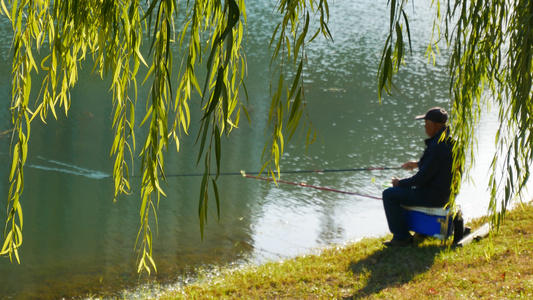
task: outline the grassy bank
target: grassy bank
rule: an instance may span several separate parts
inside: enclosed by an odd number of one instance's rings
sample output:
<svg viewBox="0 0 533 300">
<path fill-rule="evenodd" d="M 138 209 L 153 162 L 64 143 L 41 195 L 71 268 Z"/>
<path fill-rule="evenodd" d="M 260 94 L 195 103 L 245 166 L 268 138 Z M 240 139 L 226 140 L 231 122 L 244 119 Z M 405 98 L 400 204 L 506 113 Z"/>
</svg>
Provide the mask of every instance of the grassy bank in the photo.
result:
<svg viewBox="0 0 533 300">
<path fill-rule="evenodd" d="M 421 241 L 415 241 L 416 246 L 403 248 L 384 248 L 381 243 L 390 237 L 370 238 L 342 247 L 325 249 L 318 255 L 301 256 L 287 261 L 267 263 L 259 266 L 223 270 L 217 277 L 207 277 L 173 292 L 166 293 L 163 299 L 203 299 L 207 298 L 246 299 L 370 299 L 374 298 L 393 299 L 468 299 L 477 298 L 486 299 L 533 298 L 533 206 L 528 204 L 507 213 L 507 217 L 498 234 L 493 234 L 482 240 L 460 248 L 443 245 L 441 241 L 432 239 Z M 474 229 L 487 220 L 480 219 L 468 224 Z"/>
</svg>

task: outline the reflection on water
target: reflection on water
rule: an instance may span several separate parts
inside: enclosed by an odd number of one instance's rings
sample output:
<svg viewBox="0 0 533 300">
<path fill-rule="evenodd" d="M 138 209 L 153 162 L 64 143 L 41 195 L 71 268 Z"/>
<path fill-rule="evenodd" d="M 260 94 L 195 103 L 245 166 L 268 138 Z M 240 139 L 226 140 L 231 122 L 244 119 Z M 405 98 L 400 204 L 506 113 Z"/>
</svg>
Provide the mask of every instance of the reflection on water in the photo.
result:
<svg viewBox="0 0 533 300">
<path fill-rule="evenodd" d="M 58 121 L 48 120 L 48 124 L 36 124 L 32 129 L 25 190 L 23 195 L 24 223 L 24 242 L 21 252 L 21 265 L 11 264 L 7 258 L 0 258 L 0 294 L 25 298 L 40 297 L 59 298 L 79 295 L 112 293 L 141 283 L 153 281 L 172 283 L 189 274 L 197 267 L 249 261 L 259 263 L 269 259 L 278 259 L 309 251 L 316 247 L 354 240 L 360 237 L 387 233 L 387 229 L 381 202 L 374 199 L 291 185 L 273 183 L 235 176 L 223 176 L 218 183 L 222 198 L 220 219 L 211 218 L 202 241 L 197 214 L 197 206 L 200 177 L 169 177 L 165 191 L 169 196 L 160 200 L 158 214 L 158 234 L 154 241 L 154 254 L 158 267 L 158 274 L 138 279 L 134 247 L 139 223 L 139 195 L 137 190 L 113 203 L 112 160 L 109 156 L 112 141 L 110 96 L 107 83 L 94 76 L 85 74 L 71 94 L 73 101 L 69 117 L 60 116 Z M 436 105 L 447 107 L 447 85 L 444 65 L 429 66 L 423 57 L 429 32 L 425 32 L 430 15 L 419 2 L 412 21 L 413 54 L 408 65 L 398 77 L 396 84 L 402 91 L 378 104 L 376 89 L 376 72 L 388 23 L 387 6 L 370 0 L 353 2 L 347 0 L 330 2 L 333 42 L 316 41 L 308 50 L 305 80 L 309 113 L 320 134 L 320 141 L 306 152 L 302 143 L 288 145 L 283 170 L 310 170 L 394 166 L 419 157 L 423 148 L 424 129 L 413 117 Z M 259 171 L 269 104 L 268 45 L 276 18 L 271 1 L 248 3 L 249 33 L 246 47 L 249 71 L 247 82 L 253 125 L 244 124 L 224 145 L 222 172 Z M 383 186 L 392 176 L 403 177 L 411 173 L 401 170 L 283 174 L 283 180 L 380 197 Z M 166 160 L 168 174 L 196 174 L 195 136 L 185 136 L 180 155 L 170 155 Z M 483 185 L 478 183 L 478 187 L 468 186 L 460 193 L 459 200 L 467 217 L 483 214 L 487 198 L 479 193 Z M 9 99 L 9 35 L 0 36 L 0 98 Z M 9 136 L 0 136 L 1 178 L 0 195 L 7 195 L 9 164 Z M 490 156 L 481 154 L 477 166 L 484 170 L 474 173 L 474 181 L 484 180 Z M 0 130 L 10 128 L 9 104 L 6 99 L 0 114 Z M 480 148 L 493 143 L 490 133 L 480 137 Z M 494 116 L 484 120 L 483 130 L 494 130 Z M 146 86 L 139 90 L 139 99 L 146 99 L 149 90 Z M 1 19 L 0 34 L 6 31 L 5 19 Z M 5 214 L 0 214 L 0 223 L 5 221 Z"/>
</svg>

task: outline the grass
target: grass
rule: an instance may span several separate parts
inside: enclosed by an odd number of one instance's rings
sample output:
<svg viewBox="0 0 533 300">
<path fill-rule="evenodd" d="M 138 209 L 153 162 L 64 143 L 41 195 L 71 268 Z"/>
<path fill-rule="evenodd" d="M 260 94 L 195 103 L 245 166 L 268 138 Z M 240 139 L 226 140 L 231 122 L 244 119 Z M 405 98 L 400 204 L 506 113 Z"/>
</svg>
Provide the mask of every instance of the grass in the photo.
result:
<svg viewBox="0 0 533 300">
<path fill-rule="evenodd" d="M 214 276 L 205 273 L 197 281 L 165 293 L 160 299 L 414 299 L 508 299 L 512 298 L 528 299 L 533 297 L 533 205 L 529 203 L 508 212 L 506 220 L 502 225 L 498 233 L 493 233 L 486 238 L 463 247 L 453 247 L 449 241 L 445 246 L 440 240 L 429 239 L 417 242 L 417 246 L 401 248 L 384 248 L 381 243 L 391 237 L 367 238 L 352 244 L 324 249 L 319 254 L 302 256 L 279 262 L 270 262 L 262 265 L 223 269 Z M 483 217 L 469 224 L 474 230 L 486 221 Z"/>
</svg>

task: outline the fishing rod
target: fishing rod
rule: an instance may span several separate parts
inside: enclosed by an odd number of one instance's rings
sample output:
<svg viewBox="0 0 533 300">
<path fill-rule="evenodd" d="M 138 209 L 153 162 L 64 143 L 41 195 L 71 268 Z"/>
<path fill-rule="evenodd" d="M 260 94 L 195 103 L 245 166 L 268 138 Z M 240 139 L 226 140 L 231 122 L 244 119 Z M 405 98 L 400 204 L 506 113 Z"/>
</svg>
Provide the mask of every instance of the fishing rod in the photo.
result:
<svg viewBox="0 0 533 300">
<path fill-rule="evenodd" d="M 71 165 L 53 160 L 48 160 L 50 163 L 62 166 L 68 168 L 47 167 L 36 165 L 29 165 L 29 167 L 40 169 L 69 173 L 88 177 L 94 179 L 102 179 L 111 177 L 111 175 L 100 172 L 90 170 Z M 311 170 L 299 170 L 285 171 L 282 173 L 315 173 L 336 172 L 359 171 L 388 170 L 401 169 L 401 167 L 369 167 L 365 168 L 335 169 Z M 277 182 L 312 188 L 341 193 L 376 199 L 382 199 L 377 197 L 351 192 L 342 191 L 329 188 L 315 186 L 304 183 L 297 183 L 280 180 L 274 180 Z M 264 178 L 250 175 L 260 175 L 260 172 L 251 172 L 247 174 L 242 170 L 239 172 L 223 173 L 219 173 L 219 175 L 240 175 L 244 177 L 270 181 L 275 181 L 271 178 Z M 164 177 L 195 176 L 202 176 L 205 174 L 201 174 L 173 174 L 167 175 Z M 38 158 L 45 160 L 47 160 L 39 156 Z M 131 176 L 135 178 L 140 176 Z M 276 174 L 278 172 L 272 171 Z M 210 175 L 216 175 L 215 173 Z"/>
<path fill-rule="evenodd" d="M 345 194 L 353 195 L 370 198 L 378 200 L 382 200 L 382 198 L 369 195 L 366 195 L 357 193 L 338 190 L 329 188 L 316 186 L 307 184 L 302 182 L 300 183 L 293 182 L 281 180 L 274 180 L 273 178 L 269 178 L 253 176 L 247 174 L 243 171 L 241 171 L 241 175 L 246 178 L 250 178 L 255 179 L 266 181 L 273 181 L 277 183 L 281 183 L 294 185 L 303 187 L 307 187 L 317 189 L 334 192 Z"/>
<path fill-rule="evenodd" d="M 402 167 L 368 167 L 364 168 L 357 168 L 335 169 L 308 170 L 296 170 L 282 171 L 281 173 L 287 174 L 296 173 L 316 173 L 339 172 L 362 171 L 387 170 L 403 169 Z M 184 177 L 203 176 L 205 173 L 191 173 L 189 174 L 175 174 L 165 175 L 165 177 Z M 223 176 L 242 175 L 243 170 L 240 172 L 233 172 L 219 173 L 218 175 Z M 247 174 L 258 175 L 263 172 L 247 172 Z M 276 174 L 277 174 L 277 171 L 272 171 Z M 212 175 L 216 175 L 218 174 L 209 174 Z"/>
</svg>

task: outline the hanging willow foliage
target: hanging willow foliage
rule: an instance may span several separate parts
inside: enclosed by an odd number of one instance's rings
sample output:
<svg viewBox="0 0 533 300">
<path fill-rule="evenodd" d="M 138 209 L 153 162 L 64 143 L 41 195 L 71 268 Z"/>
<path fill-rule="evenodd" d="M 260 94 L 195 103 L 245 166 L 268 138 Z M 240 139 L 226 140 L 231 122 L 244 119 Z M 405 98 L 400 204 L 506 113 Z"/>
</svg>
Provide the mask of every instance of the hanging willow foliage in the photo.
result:
<svg viewBox="0 0 533 300">
<path fill-rule="evenodd" d="M 492 165 L 490 184 L 491 197 L 489 207 L 493 224 L 498 228 L 505 215 L 506 209 L 520 196 L 530 175 L 529 166 L 533 161 L 533 121 L 532 82 L 533 64 L 533 1 L 526 0 L 496 1 L 489 0 L 468 1 L 464 0 L 444 1 L 433 1 L 432 7 L 435 11 L 434 34 L 437 38 L 430 41 L 427 53 L 428 57 L 435 59 L 434 49 L 438 51 L 437 44 L 438 39 L 443 38 L 451 48 L 451 57 L 449 63 L 450 87 L 453 127 L 454 134 L 458 142 L 454 153 L 456 170 L 453 186 L 458 190 L 461 179 L 460 169 L 466 164 L 467 156 L 473 162 L 475 146 L 474 130 L 484 108 L 493 104 L 499 109 L 499 127 L 495 142 L 497 146 Z M 401 66 L 405 55 L 405 35 L 410 40 L 406 6 L 408 0 L 390 0 L 391 13 L 389 34 L 382 56 L 378 77 L 380 91 L 391 93 L 393 85 L 393 76 Z"/>
<path fill-rule="evenodd" d="M 228 134 L 238 126 L 242 111 L 248 116 L 240 94 L 245 74 L 246 66 L 241 45 L 245 33 L 246 17 L 245 0 L 206 0 L 188 1 L 178 8 L 178 0 L 144 1 L 82 0 L 60 1 L 1 0 L 1 13 L 10 19 L 13 30 L 12 101 L 11 108 L 14 133 L 5 240 L 0 253 L 20 262 L 18 250 L 22 242 L 23 216 L 21 202 L 24 185 L 24 170 L 32 121 L 45 121 L 50 112 L 56 119 L 60 107 L 67 114 L 71 103 L 70 91 L 78 80 L 78 69 L 83 61 L 94 62 L 93 72 L 111 80 L 114 139 L 110 153 L 115 159 L 113 175 L 115 187 L 114 197 L 129 192 L 134 156 L 141 155 L 140 173 L 142 177 L 140 213 L 140 226 L 136 247 L 139 251 L 138 272 L 157 270 L 152 255 L 153 230 L 150 225 L 150 215 L 157 221 L 156 208 L 161 196 L 165 195 L 162 183 L 165 179 L 164 154 L 173 142 L 179 152 L 181 134 L 188 134 L 191 119 L 190 102 L 194 94 L 200 95 L 202 100 L 201 128 L 198 134 L 198 162 L 205 166 L 199 200 L 199 216 L 202 235 L 209 211 L 208 190 L 213 189 L 215 197 L 217 216 L 220 208 L 216 181 L 221 159 L 221 137 Z M 316 134 L 309 121 L 300 121 L 305 108 L 303 81 L 305 45 L 320 34 L 330 39 L 327 23 L 329 14 L 327 0 L 281 0 L 275 6 L 280 22 L 272 36 L 272 104 L 270 112 L 271 133 L 264 150 L 264 167 L 273 176 L 278 170 L 285 140 L 289 140 L 301 123 L 307 128 L 307 141 L 311 142 Z M 149 97 L 144 105 L 137 104 L 138 72 L 140 68 L 147 68 L 148 72 L 142 83 L 151 85 Z M 175 64 L 172 49 L 183 49 L 179 61 L 180 69 L 177 82 L 172 82 L 171 66 Z M 30 95 L 33 74 L 39 72 L 44 75 L 38 95 Z M 136 133 L 141 126 L 146 128 L 141 149 L 136 149 Z M 205 67 L 206 75 L 202 87 L 197 72 L 198 66 Z M 135 121 L 136 111 L 145 108 L 144 117 L 140 124 Z M 314 33 L 309 30 L 311 21 L 317 15 L 318 24 Z M 45 58 L 40 61 L 34 59 L 36 53 Z"/>
</svg>

